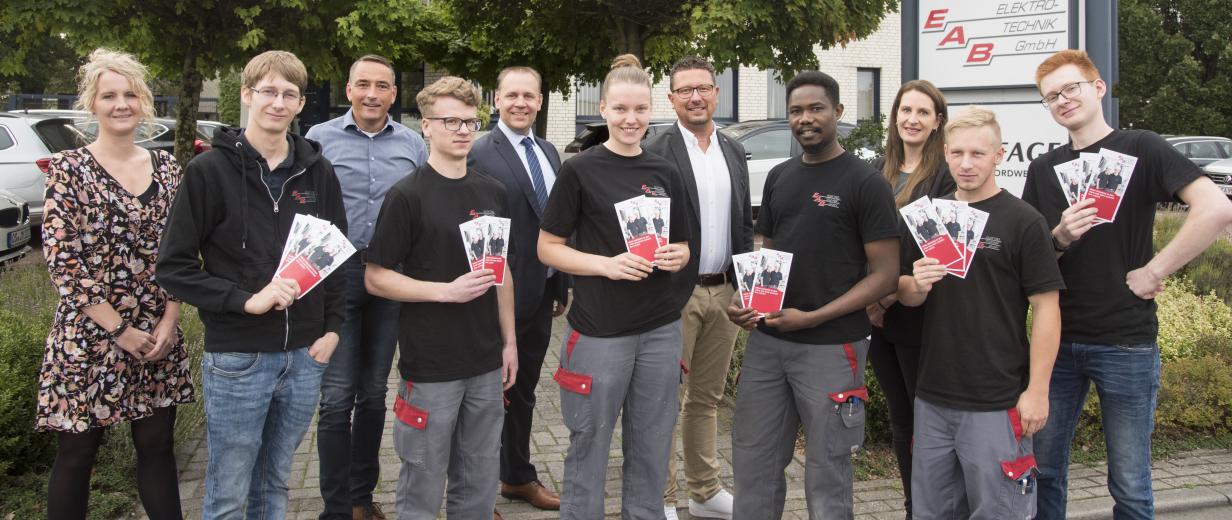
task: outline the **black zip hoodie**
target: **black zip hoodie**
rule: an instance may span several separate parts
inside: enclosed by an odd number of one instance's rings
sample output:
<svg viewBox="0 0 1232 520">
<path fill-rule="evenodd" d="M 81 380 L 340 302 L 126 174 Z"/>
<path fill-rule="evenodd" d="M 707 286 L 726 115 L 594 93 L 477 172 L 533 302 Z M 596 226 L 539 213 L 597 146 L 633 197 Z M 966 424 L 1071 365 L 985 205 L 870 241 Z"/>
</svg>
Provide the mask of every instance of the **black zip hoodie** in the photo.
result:
<svg viewBox="0 0 1232 520">
<path fill-rule="evenodd" d="M 302 213 L 328 220 L 346 234 L 347 224 L 340 186 L 330 162 L 320 155 L 320 145 L 293 134 L 293 171 L 285 183 L 279 200 L 274 200 L 263 180 L 259 156 L 239 139 L 238 131 L 224 128 L 215 132 L 212 149 L 194 158 L 186 168 L 162 236 L 156 270 L 156 282 L 175 297 L 197 307 L 205 329 L 205 350 L 209 352 L 272 352 L 306 347 L 327 332 L 339 332 L 345 314 L 345 278 L 338 272 L 325 279 L 321 285 L 283 311 L 272 309 L 261 316 L 244 313 L 244 303 L 272 280 L 295 214 Z"/>
</svg>

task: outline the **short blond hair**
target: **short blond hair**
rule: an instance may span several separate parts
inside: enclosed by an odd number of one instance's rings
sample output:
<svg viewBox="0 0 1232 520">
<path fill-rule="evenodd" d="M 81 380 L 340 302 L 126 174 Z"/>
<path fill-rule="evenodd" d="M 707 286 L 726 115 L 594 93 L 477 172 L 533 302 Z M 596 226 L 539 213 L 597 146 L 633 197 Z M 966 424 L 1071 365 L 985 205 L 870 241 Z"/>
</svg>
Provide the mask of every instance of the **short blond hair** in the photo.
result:
<svg viewBox="0 0 1232 520">
<path fill-rule="evenodd" d="M 995 133 L 998 143 L 1001 141 L 1001 129 L 994 112 L 982 106 L 974 105 L 962 109 L 956 114 L 946 123 L 945 130 L 947 139 L 953 131 L 959 129 L 986 127 L 990 127 Z"/>
<path fill-rule="evenodd" d="M 154 106 L 152 93 L 146 82 L 148 69 L 130 54 L 99 47 L 90 54 L 87 62 L 78 69 L 78 98 L 74 105 L 79 109 L 87 111 L 93 115 L 95 98 L 98 92 L 98 83 L 103 73 L 110 71 L 120 75 L 127 80 L 132 90 L 137 96 L 142 124 L 152 124 L 157 115 Z"/>
<path fill-rule="evenodd" d="M 276 74 L 297 87 L 301 96 L 307 89 L 308 76 L 306 68 L 302 61 L 291 52 L 278 50 L 270 50 L 262 53 L 252 58 L 246 65 L 241 74 L 241 85 L 246 88 L 255 88 L 256 84 L 271 74 Z"/>
<path fill-rule="evenodd" d="M 450 97 L 458 100 L 472 107 L 479 107 L 480 95 L 478 89 L 468 81 L 456 76 L 445 76 L 422 89 L 416 96 L 416 102 L 421 113 L 426 117 L 431 116 L 431 110 L 437 98 L 444 97 Z"/>
</svg>

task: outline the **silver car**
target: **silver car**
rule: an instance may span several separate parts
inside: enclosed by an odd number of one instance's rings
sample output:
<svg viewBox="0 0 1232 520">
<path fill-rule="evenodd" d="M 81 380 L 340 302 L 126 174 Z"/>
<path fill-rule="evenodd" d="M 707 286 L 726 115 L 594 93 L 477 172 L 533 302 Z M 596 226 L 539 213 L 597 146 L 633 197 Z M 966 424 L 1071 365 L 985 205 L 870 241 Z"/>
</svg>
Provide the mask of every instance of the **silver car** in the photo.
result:
<svg viewBox="0 0 1232 520">
<path fill-rule="evenodd" d="M 1232 159 L 1224 159 L 1207 164 L 1203 169 L 1204 173 L 1219 187 L 1226 196 L 1232 198 Z"/>
<path fill-rule="evenodd" d="M 30 210 L 28 204 L 18 196 L 9 191 L 0 189 L 0 265 L 4 265 L 19 259 L 30 250 L 29 244 L 31 240 L 31 227 Z"/>
<path fill-rule="evenodd" d="M 50 114 L 24 114 L 0 113 L 0 188 L 11 192 L 29 205 L 32 224 L 36 229 L 41 225 L 46 178 L 52 154 L 81 146 L 78 133 L 72 128 L 73 119 Z"/>
<path fill-rule="evenodd" d="M 804 152 L 793 136 L 788 122 L 784 119 L 739 122 L 719 129 L 728 136 L 741 143 L 745 149 L 749 173 L 749 183 L 751 203 L 755 215 L 761 204 L 762 193 L 769 170 L 792 157 L 800 155 Z M 856 125 L 839 121 L 837 130 L 840 136 L 846 136 L 853 131 Z M 872 158 L 873 154 L 870 150 L 860 149 L 852 152 L 864 159 Z"/>
</svg>

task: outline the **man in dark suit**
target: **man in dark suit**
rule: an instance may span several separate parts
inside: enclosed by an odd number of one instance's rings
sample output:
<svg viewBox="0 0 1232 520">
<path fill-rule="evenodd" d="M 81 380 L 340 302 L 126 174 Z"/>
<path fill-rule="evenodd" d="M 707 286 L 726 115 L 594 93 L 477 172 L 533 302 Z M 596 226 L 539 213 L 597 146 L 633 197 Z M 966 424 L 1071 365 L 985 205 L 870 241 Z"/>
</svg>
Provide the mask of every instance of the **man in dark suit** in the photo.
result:
<svg viewBox="0 0 1232 520">
<path fill-rule="evenodd" d="M 739 143 L 718 132 L 713 120 L 719 97 L 714 68 L 707 60 L 688 56 L 678 61 L 671 70 L 669 99 L 678 117 L 678 123 L 645 142 L 644 148 L 674 163 L 683 177 L 693 215 L 689 246 L 693 253 L 687 266 L 673 277 L 672 297 L 684 303 L 682 360 L 684 368 L 680 423 L 688 485 L 690 516 L 731 519 L 732 498 L 719 480 L 720 469 L 716 452 L 717 406 L 721 399 L 735 341 L 739 328 L 728 320 L 724 311 L 735 295 L 735 275 L 730 256 L 753 250 L 753 231 L 745 150 Z M 665 514 L 669 520 L 677 519 L 675 507 L 677 484 L 674 449 L 669 460 Z"/>
<path fill-rule="evenodd" d="M 496 129 L 476 141 L 468 159 L 469 166 L 501 181 L 506 187 L 511 228 L 508 243 L 510 268 L 516 289 L 516 321 L 519 367 L 515 385 L 504 393 L 509 401 L 502 436 L 501 459 L 501 494 L 508 498 L 522 499 L 541 509 L 559 510 L 559 496 L 540 484 L 535 467 L 529 460 L 529 444 L 536 388 L 551 334 L 552 318 L 563 314 L 567 303 L 569 279 L 562 273 L 550 270 L 538 260 L 537 243 L 542 211 L 561 164 L 557 149 L 546 140 L 533 136 L 533 124 L 542 104 L 541 79 L 537 71 L 528 67 L 507 67 L 499 73 L 495 101 L 500 118 Z"/>
</svg>

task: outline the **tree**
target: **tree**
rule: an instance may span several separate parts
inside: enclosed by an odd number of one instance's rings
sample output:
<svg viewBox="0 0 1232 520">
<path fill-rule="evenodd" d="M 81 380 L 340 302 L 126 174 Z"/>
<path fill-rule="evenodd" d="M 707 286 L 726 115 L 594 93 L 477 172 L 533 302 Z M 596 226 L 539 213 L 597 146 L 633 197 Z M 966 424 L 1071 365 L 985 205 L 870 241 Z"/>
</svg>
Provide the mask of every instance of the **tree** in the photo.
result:
<svg viewBox="0 0 1232 520">
<path fill-rule="evenodd" d="M 556 89 L 569 93 L 570 81 L 601 81 L 613 56 L 632 52 L 656 75 L 663 75 L 677 58 L 692 53 L 710 58 L 719 69 L 743 65 L 780 69 L 788 77 L 796 71 L 818 67 L 814 46 L 827 48 L 867 36 L 876 30 L 885 14 L 898 8 L 897 0 L 847 0 L 843 2 L 819 0 L 528 0 L 513 2 L 496 0 L 453 0 L 432 3 L 445 6 L 454 26 L 460 28 L 455 46 L 419 52 L 434 64 L 493 87 L 498 69 L 511 64 L 531 65 L 543 75 L 545 93 Z"/>
<path fill-rule="evenodd" d="M 1150 129 L 1160 133 L 1232 136 L 1232 80 L 1232 40 L 1228 40 L 1228 27 L 1232 26 L 1232 13 L 1225 0 L 1123 0 L 1119 5 L 1120 82 L 1113 88 L 1120 101 L 1121 126 Z"/>
</svg>

